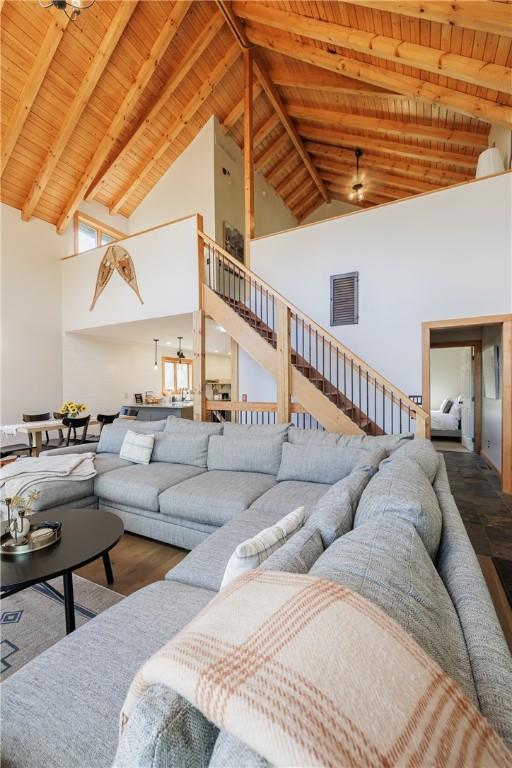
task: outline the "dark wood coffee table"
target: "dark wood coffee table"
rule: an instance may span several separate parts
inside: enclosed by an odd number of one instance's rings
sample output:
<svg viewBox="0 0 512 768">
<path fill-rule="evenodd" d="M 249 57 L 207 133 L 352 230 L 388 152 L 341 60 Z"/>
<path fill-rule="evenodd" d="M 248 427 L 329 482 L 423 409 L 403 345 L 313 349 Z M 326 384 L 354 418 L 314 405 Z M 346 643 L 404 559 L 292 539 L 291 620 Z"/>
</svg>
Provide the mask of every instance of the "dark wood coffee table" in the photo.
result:
<svg viewBox="0 0 512 768">
<path fill-rule="evenodd" d="M 57 511 L 42 512 L 31 516 L 31 522 L 40 523 L 47 520 L 62 522 L 62 535 L 60 540 L 50 547 L 31 553 L 15 556 L 2 554 L 0 561 L 0 598 L 7 597 L 35 584 L 61 576 L 63 580 L 64 595 L 60 594 L 52 585 L 46 585 L 60 600 L 64 599 L 66 628 L 68 634 L 75 629 L 75 621 L 72 572 L 102 556 L 108 583 L 113 584 L 113 577 L 109 554 L 109 550 L 115 546 L 123 535 L 124 529 L 122 522 L 116 515 L 102 510 L 70 507 Z"/>
</svg>

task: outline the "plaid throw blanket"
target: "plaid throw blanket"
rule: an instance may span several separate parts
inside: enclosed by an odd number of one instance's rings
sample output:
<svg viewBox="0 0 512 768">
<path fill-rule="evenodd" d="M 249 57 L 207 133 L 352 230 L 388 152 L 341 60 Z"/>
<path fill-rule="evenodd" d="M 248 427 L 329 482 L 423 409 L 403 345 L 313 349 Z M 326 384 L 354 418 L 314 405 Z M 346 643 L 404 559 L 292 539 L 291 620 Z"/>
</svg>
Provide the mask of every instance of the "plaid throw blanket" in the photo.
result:
<svg viewBox="0 0 512 768">
<path fill-rule="evenodd" d="M 512 766 L 512 757 L 491 726 L 433 660 L 398 625 L 367 600 L 338 584 L 308 576 L 255 570 L 231 583 L 180 633 L 145 663 L 134 679 L 121 712 L 121 734 L 143 692 L 153 684 L 165 684 L 181 694 L 217 726 L 231 732 L 276 766 L 381 766 L 469 766 L 487 768 Z"/>
</svg>

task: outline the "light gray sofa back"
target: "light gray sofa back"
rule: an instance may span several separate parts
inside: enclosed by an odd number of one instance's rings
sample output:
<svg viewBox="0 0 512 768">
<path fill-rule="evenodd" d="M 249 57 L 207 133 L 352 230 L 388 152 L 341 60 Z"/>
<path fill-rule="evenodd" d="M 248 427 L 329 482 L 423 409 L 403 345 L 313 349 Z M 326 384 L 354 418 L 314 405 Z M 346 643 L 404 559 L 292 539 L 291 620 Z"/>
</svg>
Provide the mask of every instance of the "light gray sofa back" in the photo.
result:
<svg viewBox="0 0 512 768">
<path fill-rule="evenodd" d="M 512 658 L 495 611 L 480 567 L 450 489 L 444 458 L 440 456 L 439 467 L 434 486 L 439 501 L 443 519 L 443 527 L 436 565 L 457 612 L 468 650 L 476 689 L 481 711 L 489 719 L 508 746 L 512 750 Z"/>
<path fill-rule="evenodd" d="M 162 432 L 166 424 L 166 420 L 156 421 L 139 421 L 118 419 L 111 424 L 105 425 L 102 429 L 99 442 L 97 446 L 97 453 L 119 453 L 127 431 L 130 430 L 137 433 L 149 434 Z"/>
<path fill-rule="evenodd" d="M 279 472 L 283 447 L 284 435 L 280 434 L 275 434 L 265 437 L 259 433 L 257 437 L 250 436 L 244 432 L 234 438 L 226 436 L 212 435 L 209 440 L 208 453 L 208 470 L 238 471 L 267 474 L 275 476 Z"/>
</svg>

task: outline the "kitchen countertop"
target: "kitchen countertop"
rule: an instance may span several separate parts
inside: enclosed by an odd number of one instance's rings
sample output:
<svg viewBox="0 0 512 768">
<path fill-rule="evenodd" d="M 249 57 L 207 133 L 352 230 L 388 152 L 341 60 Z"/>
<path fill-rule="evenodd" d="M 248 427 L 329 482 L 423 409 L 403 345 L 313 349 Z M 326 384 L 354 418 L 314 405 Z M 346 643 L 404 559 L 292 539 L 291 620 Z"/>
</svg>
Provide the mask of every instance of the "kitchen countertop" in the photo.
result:
<svg viewBox="0 0 512 768">
<path fill-rule="evenodd" d="M 168 409 L 173 408 L 180 409 L 189 407 L 193 407 L 193 401 L 192 400 L 188 401 L 183 401 L 170 403 L 166 404 L 160 403 L 157 404 L 145 403 L 142 404 L 133 402 L 128 404 L 123 404 L 123 407 L 146 408 L 157 408 Z"/>
</svg>

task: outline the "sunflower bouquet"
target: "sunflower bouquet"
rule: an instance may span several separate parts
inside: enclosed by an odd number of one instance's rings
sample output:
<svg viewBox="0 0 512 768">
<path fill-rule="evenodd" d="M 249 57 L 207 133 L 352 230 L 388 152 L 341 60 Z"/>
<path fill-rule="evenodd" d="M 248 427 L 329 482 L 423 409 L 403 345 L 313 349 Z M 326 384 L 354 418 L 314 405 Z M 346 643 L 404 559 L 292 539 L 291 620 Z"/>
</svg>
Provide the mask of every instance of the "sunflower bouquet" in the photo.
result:
<svg viewBox="0 0 512 768">
<path fill-rule="evenodd" d="M 59 412 L 64 416 L 69 417 L 75 417 L 77 416 L 86 409 L 86 405 L 82 403 L 78 403 L 71 401 L 66 401 L 61 407 Z"/>
</svg>

